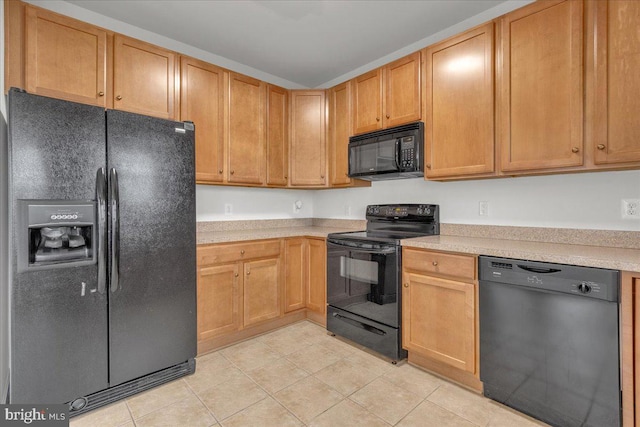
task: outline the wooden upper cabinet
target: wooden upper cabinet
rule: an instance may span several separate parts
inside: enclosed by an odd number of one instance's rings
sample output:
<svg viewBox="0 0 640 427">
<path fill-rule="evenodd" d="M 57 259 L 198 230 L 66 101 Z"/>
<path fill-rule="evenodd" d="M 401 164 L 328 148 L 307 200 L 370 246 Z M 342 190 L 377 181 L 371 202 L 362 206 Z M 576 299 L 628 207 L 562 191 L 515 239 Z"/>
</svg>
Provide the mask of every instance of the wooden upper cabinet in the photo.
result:
<svg viewBox="0 0 640 427">
<path fill-rule="evenodd" d="M 593 130 L 590 147 L 594 150 L 594 159 L 596 164 L 610 164 L 640 161 L 640 82 L 638 71 L 640 67 L 640 39 L 638 32 L 640 21 L 640 2 L 635 0 L 625 1 L 594 1 L 589 4 L 594 15 L 595 31 L 595 38 L 589 48 L 594 50 L 594 64 L 593 85 L 587 93 L 594 111 L 592 120 Z"/>
<path fill-rule="evenodd" d="M 224 110 L 224 91 L 225 71 L 213 65 L 188 57 L 181 57 L 181 121 L 193 121 L 195 125 L 196 163 L 196 181 L 205 183 L 216 182 L 222 182 L 224 177 L 223 144 Z"/>
<path fill-rule="evenodd" d="M 326 167 L 325 114 L 325 92 L 320 90 L 305 91 L 291 91 L 291 130 L 290 153 L 291 170 L 290 185 L 295 186 L 326 186 Z"/>
<path fill-rule="evenodd" d="M 501 170 L 509 172 L 579 166 L 583 163 L 583 2 L 571 0 L 549 0 L 531 4 L 506 15 L 500 20 L 502 65 L 498 70 L 500 92 L 499 109 L 501 160 Z"/>
<path fill-rule="evenodd" d="M 267 185 L 287 186 L 289 165 L 288 160 L 288 127 L 289 123 L 288 116 L 288 92 L 286 89 L 269 84 L 267 87 L 267 133 L 266 137 L 267 151 Z"/>
<path fill-rule="evenodd" d="M 351 81 L 352 85 L 352 100 L 353 134 L 358 134 L 395 126 L 419 120 L 422 118 L 421 109 L 421 54 L 419 51 L 355 78 Z"/>
<path fill-rule="evenodd" d="M 107 80 L 108 33 L 100 28 L 42 9 L 27 5 L 26 10 L 25 43 L 25 88 L 28 92 L 61 99 L 105 107 L 110 107 L 107 101 L 109 97 Z"/>
<path fill-rule="evenodd" d="M 358 134 L 377 130 L 383 128 L 382 115 L 382 69 L 380 68 L 357 77 L 352 80 L 352 94 L 353 100 L 352 104 L 353 112 L 353 133 Z"/>
<path fill-rule="evenodd" d="M 420 73 L 421 67 L 421 52 L 419 51 L 395 61 L 389 64 L 384 67 L 384 101 L 383 105 L 384 117 L 383 119 L 385 128 L 395 126 L 420 120 L 422 118 L 421 111 L 421 87 L 420 83 L 421 79 Z"/>
<path fill-rule="evenodd" d="M 227 178 L 229 183 L 263 184 L 265 180 L 266 158 L 265 141 L 265 129 L 266 83 L 259 80 L 235 73 L 230 73 L 230 83 L 228 101 L 228 119 L 227 152 L 228 173 Z"/>
<path fill-rule="evenodd" d="M 426 64 L 425 71 L 426 78 L 425 139 L 426 152 L 425 163 L 426 177 L 433 179 L 488 174 L 494 172 L 494 147 L 495 143 L 494 122 L 494 57 L 493 53 L 494 35 L 494 23 L 489 23 L 429 47 L 425 51 Z"/>
<path fill-rule="evenodd" d="M 168 119 L 174 119 L 176 115 L 174 110 L 175 100 L 176 53 L 138 40 L 116 34 L 114 42 L 114 108 L 121 110 Z"/>
<path fill-rule="evenodd" d="M 330 185 L 343 185 L 350 184 L 351 180 L 348 175 L 348 145 L 351 134 L 351 82 L 345 82 L 329 90 L 329 155 Z"/>
</svg>

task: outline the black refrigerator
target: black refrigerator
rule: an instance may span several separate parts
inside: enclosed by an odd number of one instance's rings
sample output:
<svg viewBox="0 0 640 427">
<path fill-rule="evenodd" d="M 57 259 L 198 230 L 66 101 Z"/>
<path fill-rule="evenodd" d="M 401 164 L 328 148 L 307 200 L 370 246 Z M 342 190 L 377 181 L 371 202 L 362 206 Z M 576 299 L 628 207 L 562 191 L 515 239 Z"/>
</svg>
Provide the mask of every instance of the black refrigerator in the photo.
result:
<svg viewBox="0 0 640 427">
<path fill-rule="evenodd" d="M 196 243 L 194 148 L 194 126 L 188 122 L 176 122 L 38 96 L 11 88 L 8 97 L 9 264 L 10 356 L 9 403 L 69 403 L 72 416 L 195 371 L 196 340 Z"/>
</svg>

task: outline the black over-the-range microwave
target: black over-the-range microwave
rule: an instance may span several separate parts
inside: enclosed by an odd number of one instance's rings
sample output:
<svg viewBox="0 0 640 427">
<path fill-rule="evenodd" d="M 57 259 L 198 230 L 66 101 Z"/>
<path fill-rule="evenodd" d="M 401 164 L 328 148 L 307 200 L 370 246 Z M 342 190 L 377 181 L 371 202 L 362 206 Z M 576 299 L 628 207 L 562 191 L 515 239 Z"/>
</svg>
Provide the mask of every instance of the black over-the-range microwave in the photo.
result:
<svg viewBox="0 0 640 427">
<path fill-rule="evenodd" d="M 366 180 L 383 180 L 420 177 L 424 176 L 423 166 L 424 138 L 424 122 L 416 122 L 410 124 L 350 137 L 349 142 L 349 176 L 355 178 Z"/>
</svg>

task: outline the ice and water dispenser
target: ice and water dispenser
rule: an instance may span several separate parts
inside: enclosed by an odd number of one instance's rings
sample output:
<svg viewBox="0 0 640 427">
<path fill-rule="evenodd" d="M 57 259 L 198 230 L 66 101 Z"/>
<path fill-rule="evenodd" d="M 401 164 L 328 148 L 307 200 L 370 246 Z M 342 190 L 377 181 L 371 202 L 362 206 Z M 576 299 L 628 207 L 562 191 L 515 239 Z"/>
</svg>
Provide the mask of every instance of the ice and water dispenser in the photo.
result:
<svg viewBox="0 0 640 427">
<path fill-rule="evenodd" d="M 44 200 L 20 200 L 20 220 L 22 224 L 19 228 L 17 239 L 18 245 L 18 269 L 21 271 L 85 265 L 95 262 L 94 245 L 96 238 L 97 227 L 95 222 L 96 214 L 96 204 L 90 201 Z"/>
</svg>

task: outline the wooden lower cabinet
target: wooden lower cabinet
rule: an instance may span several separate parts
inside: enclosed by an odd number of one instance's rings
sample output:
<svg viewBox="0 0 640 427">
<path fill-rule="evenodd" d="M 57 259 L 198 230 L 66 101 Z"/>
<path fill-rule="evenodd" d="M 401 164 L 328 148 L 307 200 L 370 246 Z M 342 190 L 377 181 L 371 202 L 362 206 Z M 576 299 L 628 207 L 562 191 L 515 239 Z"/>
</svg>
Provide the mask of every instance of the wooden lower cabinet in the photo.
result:
<svg viewBox="0 0 640 427">
<path fill-rule="evenodd" d="M 326 241 L 322 238 L 291 238 L 285 240 L 285 284 L 284 309 L 285 313 L 306 308 L 308 319 L 326 326 Z"/>
<path fill-rule="evenodd" d="M 245 327 L 271 319 L 279 317 L 282 314 L 280 300 L 280 256 L 276 258 L 271 258 L 263 260 L 245 262 L 243 265 L 244 274 L 243 325 Z"/>
<path fill-rule="evenodd" d="M 322 325 L 326 325 L 326 243 L 324 238 L 295 237 L 283 239 L 272 239 L 197 246 L 197 327 L 198 355 L 307 318 Z"/>
<path fill-rule="evenodd" d="M 621 374 L 623 427 L 640 426 L 640 417 L 636 412 L 636 407 L 640 400 L 640 272 L 623 272 L 622 277 L 620 302 L 621 312 L 620 336 L 621 342 Z"/>
<path fill-rule="evenodd" d="M 309 248 L 308 281 L 306 297 L 306 306 L 309 311 L 309 317 L 316 322 L 326 325 L 326 243 L 325 239 L 309 238 L 308 241 Z"/>
<path fill-rule="evenodd" d="M 199 267 L 197 277 L 197 318 L 198 342 L 206 340 L 222 334 L 233 332 L 239 330 L 242 324 L 240 310 L 240 297 L 241 293 L 239 275 L 239 263 L 212 266 Z"/>
<path fill-rule="evenodd" d="M 402 297 L 403 347 L 409 351 L 409 361 L 471 387 L 480 390 L 482 386 L 479 379 L 478 292 L 478 284 L 476 278 L 477 260 L 475 256 L 434 252 L 408 248 L 403 248 Z"/>
</svg>

